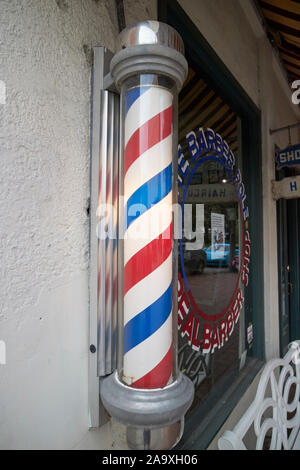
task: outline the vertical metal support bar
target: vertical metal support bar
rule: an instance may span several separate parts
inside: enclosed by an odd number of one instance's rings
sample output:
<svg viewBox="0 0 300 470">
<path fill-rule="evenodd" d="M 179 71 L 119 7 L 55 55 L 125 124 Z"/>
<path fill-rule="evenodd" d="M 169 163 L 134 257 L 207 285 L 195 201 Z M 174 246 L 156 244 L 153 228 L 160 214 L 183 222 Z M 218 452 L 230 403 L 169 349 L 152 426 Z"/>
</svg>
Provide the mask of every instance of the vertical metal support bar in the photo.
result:
<svg viewBox="0 0 300 470">
<path fill-rule="evenodd" d="M 113 276 L 112 281 L 112 326 L 113 324 L 112 333 L 112 364 L 111 369 L 112 371 L 117 368 L 118 320 L 118 227 L 119 213 L 118 209 L 119 201 L 119 155 L 120 133 L 119 134 L 120 127 L 119 123 L 120 117 L 120 100 L 119 95 L 114 95 L 114 121 L 115 123 L 113 141 L 113 192 L 112 190 L 113 198 L 113 218 L 112 222 L 113 226 L 113 244 L 112 267 Z"/>
<path fill-rule="evenodd" d="M 98 194 L 99 168 L 100 138 L 99 130 L 100 126 L 100 96 L 101 84 L 103 73 L 103 66 L 104 48 L 94 48 L 94 62 L 92 71 L 91 116 L 91 163 L 90 182 L 91 188 L 90 211 L 90 239 L 89 290 L 90 300 L 89 311 L 89 340 L 90 344 L 89 361 L 89 378 L 88 382 L 89 394 L 89 427 L 98 427 L 100 422 L 99 379 L 97 375 L 97 357 L 96 350 L 98 342 L 97 337 L 97 266 L 97 255 L 98 247 L 96 233 L 96 217 L 95 217 L 98 201 L 94 194 Z"/>
<path fill-rule="evenodd" d="M 105 421 L 105 411 L 100 403 L 99 388 L 99 378 L 111 373 L 116 367 L 117 293 L 117 268 L 116 264 L 118 193 L 118 159 L 119 137 L 119 96 L 103 89 L 104 83 L 104 76 L 109 72 L 109 65 L 112 53 L 103 47 L 94 47 L 94 58 L 92 84 L 91 175 L 90 234 L 90 320 L 89 324 L 90 346 L 89 369 L 89 404 L 90 426 L 97 427 Z"/>
<path fill-rule="evenodd" d="M 105 374 L 105 341 L 106 323 L 105 319 L 106 307 L 105 284 L 106 250 L 105 241 L 102 231 L 105 230 L 105 212 L 106 190 L 107 166 L 107 133 L 105 127 L 108 117 L 108 93 L 101 90 L 100 99 L 100 144 L 98 180 L 98 203 L 96 211 L 96 218 L 97 222 L 96 233 L 98 246 L 97 257 L 97 343 L 97 375 L 101 376 Z"/>
<path fill-rule="evenodd" d="M 112 219 L 113 213 L 112 205 L 113 199 L 112 193 L 113 189 L 113 119 L 114 115 L 113 102 L 112 98 L 106 90 L 101 93 L 107 95 L 108 100 L 107 105 L 107 118 L 106 116 L 107 127 L 105 125 L 105 120 L 102 121 L 102 127 L 106 127 L 107 145 L 106 155 L 102 155 L 103 161 L 106 156 L 106 174 L 102 176 L 102 184 L 106 178 L 105 188 L 106 196 L 106 200 L 104 200 L 105 208 L 102 212 L 105 222 L 105 231 L 108 237 L 97 242 L 104 245 L 105 256 L 104 287 L 105 290 L 102 296 L 105 302 L 105 333 L 104 344 L 105 348 L 104 355 L 98 356 L 99 375 L 103 376 L 112 372 L 111 368 L 112 362 L 111 358 L 112 350 L 112 332 L 113 328 L 112 321 L 112 290 L 113 268 L 112 266 L 113 252 Z M 101 326 L 102 316 L 102 309 L 98 309 L 98 314 L 99 322 Z M 101 273 L 101 258 L 99 265 Z M 98 352 L 101 351 L 99 347 Z M 102 360 L 104 356 L 105 361 Z"/>
<path fill-rule="evenodd" d="M 98 321 L 100 338 L 98 352 L 98 375 L 103 376 L 109 374 L 116 368 L 116 338 L 117 324 L 116 320 L 117 306 L 117 297 L 116 293 L 117 283 L 117 268 L 116 264 L 117 250 L 118 172 L 119 115 L 119 97 L 108 91 L 102 91 L 101 122 L 101 129 L 100 144 L 103 143 L 100 155 L 99 186 L 98 227 L 102 229 L 102 233 L 98 240 L 98 273 L 100 277 L 98 291 Z"/>
</svg>

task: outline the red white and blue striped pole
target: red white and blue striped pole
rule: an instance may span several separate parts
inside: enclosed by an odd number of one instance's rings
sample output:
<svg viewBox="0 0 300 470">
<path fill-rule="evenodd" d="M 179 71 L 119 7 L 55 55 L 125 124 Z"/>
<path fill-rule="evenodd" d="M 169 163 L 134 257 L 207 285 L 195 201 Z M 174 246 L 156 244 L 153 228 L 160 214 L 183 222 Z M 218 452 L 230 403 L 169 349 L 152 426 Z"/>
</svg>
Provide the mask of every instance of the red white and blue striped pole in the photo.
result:
<svg viewBox="0 0 300 470">
<path fill-rule="evenodd" d="M 173 96 L 170 91 L 154 85 L 142 85 L 127 90 L 125 96 L 124 205 L 125 214 L 124 253 L 124 356 L 123 381 L 135 388 L 151 389 L 165 387 L 172 379 L 172 349 L 173 344 L 172 323 L 172 283 L 173 271 L 172 248 L 173 244 L 172 223 L 172 175 L 173 103 Z"/>
<path fill-rule="evenodd" d="M 194 393 L 193 383 L 177 370 L 177 257 L 176 243 L 173 239 L 173 204 L 177 202 L 177 95 L 186 77 L 188 67 L 184 55 L 183 43 L 177 32 L 167 25 L 154 21 L 148 21 L 126 28 L 117 39 L 117 52 L 111 61 L 110 70 L 121 101 L 120 132 L 121 136 L 120 153 L 119 234 L 118 290 L 119 334 L 118 370 L 101 384 L 101 395 L 103 404 L 112 417 L 126 426 L 127 447 L 137 449 L 169 449 L 177 443 L 183 432 L 184 415 L 192 402 Z"/>
</svg>

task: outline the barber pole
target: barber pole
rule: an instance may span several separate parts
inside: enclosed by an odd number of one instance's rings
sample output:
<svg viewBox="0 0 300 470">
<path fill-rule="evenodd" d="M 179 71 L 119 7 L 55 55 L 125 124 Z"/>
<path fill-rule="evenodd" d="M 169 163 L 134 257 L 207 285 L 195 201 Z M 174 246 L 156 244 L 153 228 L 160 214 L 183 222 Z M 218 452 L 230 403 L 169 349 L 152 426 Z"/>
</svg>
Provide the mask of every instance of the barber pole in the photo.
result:
<svg viewBox="0 0 300 470">
<path fill-rule="evenodd" d="M 124 181 L 125 228 L 124 241 L 124 358 L 123 381 L 135 388 L 153 389 L 166 386 L 172 378 L 172 191 L 172 177 L 173 97 L 170 91 L 154 85 L 144 85 L 127 90 L 125 98 L 125 122 Z"/>
<path fill-rule="evenodd" d="M 173 236 L 173 204 L 177 202 L 177 105 L 178 93 L 187 75 L 188 66 L 184 56 L 184 46 L 178 33 L 168 25 L 153 21 L 147 21 L 126 28 L 116 41 L 116 53 L 110 63 L 110 72 L 116 88 L 120 93 L 121 112 L 120 118 L 119 201 L 118 273 L 118 370 L 101 383 L 101 398 L 104 406 L 111 416 L 127 428 L 123 430 L 123 438 L 129 449 L 143 450 L 172 448 L 182 436 L 185 414 L 192 402 L 194 393 L 192 381 L 178 371 L 177 348 L 177 251 Z"/>
</svg>

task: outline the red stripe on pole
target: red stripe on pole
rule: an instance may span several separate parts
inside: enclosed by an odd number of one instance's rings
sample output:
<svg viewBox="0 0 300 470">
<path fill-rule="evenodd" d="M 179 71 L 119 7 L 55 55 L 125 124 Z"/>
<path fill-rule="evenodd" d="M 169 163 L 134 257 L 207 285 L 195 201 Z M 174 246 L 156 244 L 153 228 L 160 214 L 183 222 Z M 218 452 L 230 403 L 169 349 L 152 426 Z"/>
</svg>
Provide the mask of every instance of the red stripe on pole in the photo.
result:
<svg viewBox="0 0 300 470">
<path fill-rule="evenodd" d="M 172 116 L 173 110 L 171 105 L 170 107 L 158 114 L 148 121 L 138 129 L 135 132 L 130 138 L 126 146 L 124 153 L 124 175 L 128 171 L 129 167 L 133 164 L 136 159 L 146 151 L 170 135 L 172 131 Z"/>
<path fill-rule="evenodd" d="M 170 349 L 159 364 L 146 375 L 135 382 L 131 384 L 131 387 L 139 389 L 149 389 L 162 388 L 169 384 L 168 383 L 172 373 L 173 351 L 172 353 L 173 345 L 171 345 Z"/>
<path fill-rule="evenodd" d="M 124 295 L 135 285 L 159 267 L 168 257 L 172 250 L 172 221 L 168 228 L 161 234 L 133 256 L 127 263 L 124 268 Z"/>
</svg>

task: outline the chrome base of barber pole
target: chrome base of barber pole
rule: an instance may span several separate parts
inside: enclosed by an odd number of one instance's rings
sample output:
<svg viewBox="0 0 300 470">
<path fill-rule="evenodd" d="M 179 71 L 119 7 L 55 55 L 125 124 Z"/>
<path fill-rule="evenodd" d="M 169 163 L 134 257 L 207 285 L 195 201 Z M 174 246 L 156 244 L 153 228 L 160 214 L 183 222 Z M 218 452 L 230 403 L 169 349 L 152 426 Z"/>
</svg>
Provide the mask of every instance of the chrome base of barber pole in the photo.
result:
<svg viewBox="0 0 300 470">
<path fill-rule="evenodd" d="M 182 436 L 184 425 L 184 416 L 191 405 L 194 397 L 194 387 L 191 381 L 184 374 L 179 374 L 177 380 L 170 385 L 161 389 L 136 389 L 127 386 L 119 381 L 117 371 L 103 381 L 100 392 L 103 405 L 114 420 L 113 429 L 118 445 L 127 449 L 144 450 L 163 450 L 173 448 L 179 441 Z"/>
</svg>

